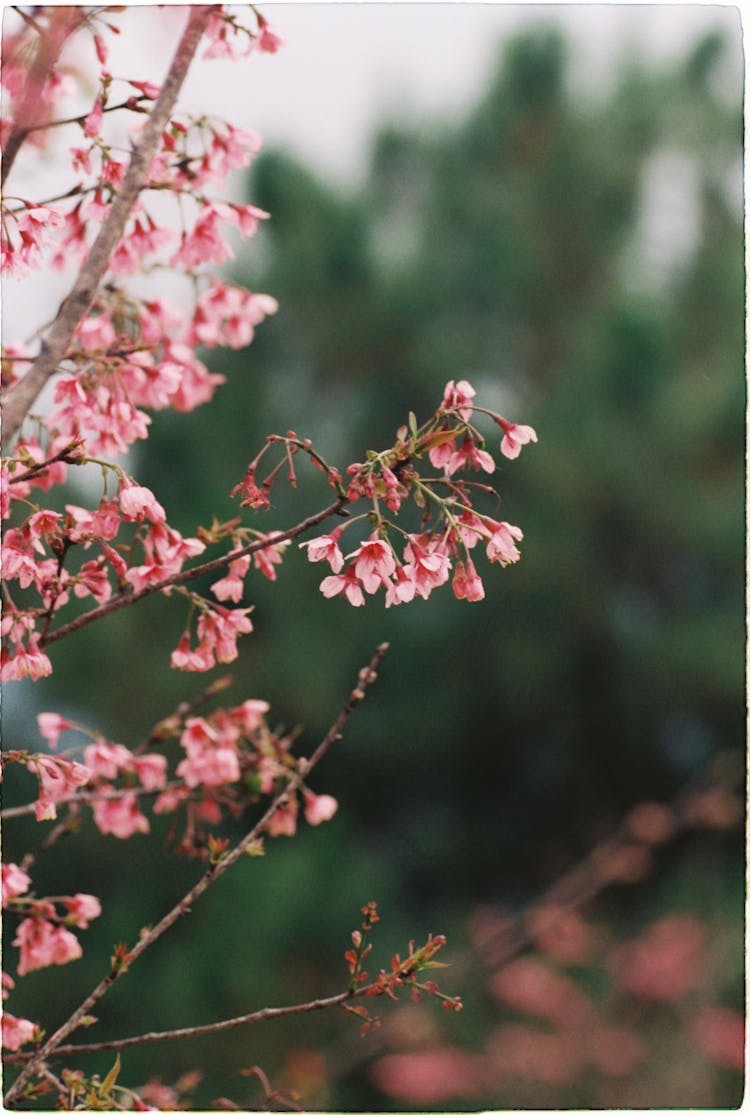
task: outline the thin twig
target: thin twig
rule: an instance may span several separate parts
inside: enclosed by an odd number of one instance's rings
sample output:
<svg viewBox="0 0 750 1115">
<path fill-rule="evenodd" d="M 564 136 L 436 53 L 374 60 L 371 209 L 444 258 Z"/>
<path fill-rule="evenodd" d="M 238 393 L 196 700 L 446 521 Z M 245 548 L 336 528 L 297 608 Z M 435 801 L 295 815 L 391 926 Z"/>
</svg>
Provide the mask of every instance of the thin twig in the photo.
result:
<svg viewBox="0 0 750 1115">
<path fill-rule="evenodd" d="M 282 1007 L 268 1007 L 244 1015 L 206 1024 L 163 1031 L 150 1032 L 126 1038 L 92 1043 L 60 1045 L 55 1051 L 55 1057 L 121 1049 L 143 1045 L 222 1032 L 243 1025 L 249 1025 L 291 1015 L 314 1012 L 336 1006 L 367 993 L 368 987 L 347 990 L 331 996 Z M 32 1054 L 22 1054 L 18 1057 L 9 1056 L 7 1061 L 27 1059 Z"/>
<path fill-rule="evenodd" d="M 243 556 L 249 555 L 285 541 L 292 540 L 341 510 L 347 501 L 343 496 L 332 504 L 285 531 L 260 539 L 199 565 L 169 576 L 161 581 L 148 585 L 136 592 L 115 596 L 105 603 L 53 630 L 40 640 L 39 645 L 44 647 L 120 609 L 131 605 L 146 597 L 174 586 L 182 584 L 208 573 L 216 571 Z"/>
<path fill-rule="evenodd" d="M 369 664 L 359 671 L 357 682 L 342 710 L 308 760 L 299 760 L 294 774 L 281 792 L 277 795 L 251 830 L 217 863 L 209 867 L 195 884 L 154 927 L 143 931 L 133 949 L 120 957 L 107 974 L 63 1024 L 37 1050 L 6 1094 L 5 1101 L 7 1106 L 17 1099 L 40 1066 L 50 1058 L 69 1035 L 77 1029 L 93 1007 L 144 952 L 181 918 L 188 914 L 197 900 L 221 875 L 243 857 L 267 827 L 274 815 L 298 790 L 307 776 L 341 737 L 345 726 L 351 715 L 365 697 L 368 688 L 377 679 L 377 669 L 388 647 L 384 642 L 376 650 Z"/>
<path fill-rule="evenodd" d="M 76 328 L 88 310 L 109 264 L 111 256 L 122 236 L 128 219 L 137 200 L 147 181 L 150 166 L 199 43 L 211 15 L 211 7 L 202 5 L 190 8 L 188 22 L 161 90 L 138 143 L 134 149 L 127 172 L 110 210 L 70 293 L 64 302 L 35 362 L 26 374 L 8 389 L 4 407 L 4 425 L 3 434 L 7 444 L 12 441 L 34 401 L 67 352 Z"/>
</svg>

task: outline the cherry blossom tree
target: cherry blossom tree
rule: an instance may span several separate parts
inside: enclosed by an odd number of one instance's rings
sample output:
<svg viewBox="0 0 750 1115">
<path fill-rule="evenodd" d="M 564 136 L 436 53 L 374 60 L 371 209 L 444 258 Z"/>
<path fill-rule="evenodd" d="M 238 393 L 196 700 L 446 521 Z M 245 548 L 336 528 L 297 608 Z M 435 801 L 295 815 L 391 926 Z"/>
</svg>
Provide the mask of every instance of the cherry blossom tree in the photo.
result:
<svg viewBox="0 0 750 1115">
<path fill-rule="evenodd" d="M 69 290 L 50 322 L 28 338 L 8 337 L 2 351 L 4 452 L 0 477 L 3 521 L 2 681 L 38 680 L 53 672 L 57 642 L 157 593 L 185 611 L 185 627 L 165 668 L 203 673 L 237 658 L 239 638 L 253 632 L 252 605 L 243 603 L 256 575 L 275 581 L 296 548 L 327 568 L 319 589 L 338 606 L 399 606 L 449 584 L 457 599 L 479 602 L 486 593 L 477 563 L 503 566 L 519 561 L 522 528 L 498 518 L 499 495 L 487 481 L 497 469 L 494 451 L 511 461 L 537 436 L 532 428 L 485 408 L 459 371 L 427 417 L 408 414 L 389 446 L 339 468 L 306 435 L 270 433 L 233 488 L 241 515 L 197 526 L 188 538 L 167 521 L 166 499 L 137 481 L 129 453 L 148 433 L 157 412 L 207 406 L 225 377 L 209 370 L 197 351 L 219 347 L 244 348 L 277 305 L 273 295 L 230 286 L 215 269 L 233 256 L 231 237 L 251 238 L 271 214 L 227 196 L 227 175 L 248 165 L 262 143 L 256 132 L 178 109 L 179 93 L 190 66 L 228 57 L 245 66 L 283 45 L 261 13 L 207 5 L 174 10 L 184 26 L 163 83 L 123 76 L 109 69 L 112 37 L 128 33 L 128 9 L 50 7 L 16 8 L 6 19 L 3 52 L 2 265 L 6 283 L 25 283 L 32 299 L 47 270 L 69 275 Z M 328 732 L 307 755 L 297 753 L 294 735 L 272 728 L 268 702 L 255 695 L 214 707 L 224 680 L 212 682 L 163 717 L 146 739 L 125 744 L 51 709 L 38 714 L 39 749 L 5 744 L 5 775 L 28 789 L 28 802 L 4 809 L 4 822 L 33 815 L 41 836 L 21 859 L 2 866 L 2 904 L 14 933 L 3 978 L 7 1105 L 14 1108 L 52 1094 L 62 1109 L 143 1109 L 175 1101 L 126 1084 L 120 1053 L 129 1047 L 244 1026 L 282 1015 L 339 1007 L 358 1018 L 365 1032 L 377 1024 L 370 999 L 432 996 L 450 1010 L 461 1006 L 428 975 L 446 941 L 440 933 L 409 947 L 372 976 L 364 968 L 378 914 L 374 901 L 364 906 L 348 952 L 339 994 L 191 1027 L 86 1043 L 69 1039 L 95 1025 L 94 1006 L 227 870 L 263 852 L 265 838 L 294 835 L 302 819 L 313 827 L 332 819 L 340 803 L 307 785 L 312 772 L 332 749 L 375 679 L 387 646 L 380 645 L 359 672 Z M 131 943 L 113 942 L 110 966 L 70 1016 L 50 1034 L 44 1021 L 12 1014 L 14 982 L 35 970 L 80 960 L 88 929 L 102 912 L 100 899 L 86 891 L 48 896 L 35 892 L 34 865 L 89 813 L 102 838 L 128 839 L 150 831 L 149 814 L 171 814 L 183 830 L 177 849 L 202 860 L 202 872 L 188 892 Z M 285 483 L 295 487 L 302 470 L 322 488 L 319 510 L 291 524 L 274 521 L 273 488 Z M 63 151 L 69 180 L 57 190 L 45 190 L 45 160 Z M 89 1052 L 115 1050 L 115 1063 L 103 1079 L 80 1068 Z M 180 305 L 160 293 L 163 275 L 181 275 L 190 298 Z M 241 820 L 245 833 L 233 846 L 216 832 L 225 816 Z M 70 490 L 84 473 L 99 495 L 73 503 Z M 24 165 L 35 168 L 33 197 L 12 183 Z M 272 1089 L 261 1068 L 251 1069 L 270 1097 Z"/>
</svg>

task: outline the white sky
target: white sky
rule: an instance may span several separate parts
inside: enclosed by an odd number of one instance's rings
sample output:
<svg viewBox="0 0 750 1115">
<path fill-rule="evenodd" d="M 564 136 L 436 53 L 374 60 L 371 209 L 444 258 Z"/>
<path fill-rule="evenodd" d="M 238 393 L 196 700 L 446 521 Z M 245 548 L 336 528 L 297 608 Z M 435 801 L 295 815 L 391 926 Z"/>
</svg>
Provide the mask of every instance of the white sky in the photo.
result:
<svg viewBox="0 0 750 1115">
<path fill-rule="evenodd" d="M 587 97 L 606 86 L 617 59 L 634 48 L 653 60 L 676 57 L 705 30 L 722 27 L 737 44 L 741 39 L 740 14 L 737 6 L 712 4 L 610 4 L 416 3 L 392 2 L 262 3 L 260 7 L 286 44 L 275 56 L 255 56 L 238 64 L 224 61 L 204 62 L 193 70 L 181 101 L 197 108 L 229 115 L 238 125 L 257 128 L 270 144 L 286 143 L 321 169 L 343 180 L 364 170 L 374 125 L 384 118 L 414 120 L 462 113 L 481 91 L 502 41 L 523 28 L 551 22 L 570 34 L 574 88 Z M 174 12 L 149 12 L 151 27 L 162 24 L 168 36 L 145 34 L 138 45 L 139 69 L 151 54 L 164 60 L 165 43 L 171 41 Z M 743 68 L 739 49 L 728 81 L 739 82 Z"/>
</svg>

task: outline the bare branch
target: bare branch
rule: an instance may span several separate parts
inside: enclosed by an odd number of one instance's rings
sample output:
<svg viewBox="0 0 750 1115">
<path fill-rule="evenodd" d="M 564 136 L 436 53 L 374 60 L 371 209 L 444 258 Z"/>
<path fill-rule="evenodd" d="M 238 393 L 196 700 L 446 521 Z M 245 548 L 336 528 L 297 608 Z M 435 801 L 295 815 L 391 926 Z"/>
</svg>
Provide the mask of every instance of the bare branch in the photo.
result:
<svg viewBox="0 0 750 1115">
<path fill-rule="evenodd" d="M 355 997 L 366 994 L 370 990 L 366 987 L 347 990 L 334 995 L 288 1006 L 263 1008 L 251 1013 L 211 1023 L 164 1031 L 150 1032 L 126 1038 L 85 1044 L 72 1044 L 58 1046 L 55 1052 L 55 1057 L 112 1050 L 118 1050 L 130 1047 L 209 1034 L 217 1033 L 243 1025 L 249 1025 L 295 1014 L 308 1013 L 340 1005 Z M 8 1060 L 22 1059 L 23 1054 L 18 1058 L 9 1057 Z"/>
</svg>

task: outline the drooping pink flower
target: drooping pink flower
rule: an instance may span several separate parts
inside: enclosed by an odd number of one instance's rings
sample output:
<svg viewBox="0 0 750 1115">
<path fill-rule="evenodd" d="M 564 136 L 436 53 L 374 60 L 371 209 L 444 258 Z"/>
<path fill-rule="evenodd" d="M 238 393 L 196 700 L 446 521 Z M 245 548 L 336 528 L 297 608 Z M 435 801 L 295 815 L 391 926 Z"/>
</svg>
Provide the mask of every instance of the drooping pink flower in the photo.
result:
<svg viewBox="0 0 750 1115">
<path fill-rule="evenodd" d="M 476 444 L 468 431 L 463 438 L 461 447 L 452 453 L 445 467 L 446 473 L 451 476 L 457 471 L 464 468 L 481 469 L 488 473 L 494 472 L 496 466 L 492 456 Z"/>
<path fill-rule="evenodd" d="M 2 1046 L 12 1051 L 16 1051 L 24 1044 L 32 1040 L 37 1032 L 37 1025 L 26 1018 L 18 1018 L 6 1011 L 3 1011 L 1 1023 L 2 1027 Z"/>
<path fill-rule="evenodd" d="M 469 382 L 465 380 L 454 381 L 450 380 L 446 386 L 440 409 L 445 410 L 453 409 L 457 411 L 459 417 L 465 421 L 470 419 L 473 408 L 472 400 L 477 393 Z"/>
<path fill-rule="evenodd" d="M 74 795 L 78 787 L 85 785 L 91 780 L 92 772 L 88 767 L 77 762 L 42 754 L 38 754 L 29 759 L 26 765 L 39 778 L 40 786 L 39 796 L 34 808 L 37 820 L 55 819 L 56 815 L 55 804 Z"/>
<path fill-rule="evenodd" d="M 247 699 L 239 706 L 232 710 L 232 714 L 238 719 L 244 732 L 248 733 L 254 731 L 262 722 L 262 718 L 267 714 L 270 709 L 270 705 L 267 701 L 258 699 Z"/>
<path fill-rule="evenodd" d="M 27 647 L 17 642 L 12 657 L 7 647 L 3 647 L 0 657 L 0 680 L 4 681 L 29 679 L 36 680 L 52 673 L 52 665 L 47 655 L 39 649 L 37 635 L 29 636 Z"/>
<path fill-rule="evenodd" d="M 338 803 L 334 797 L 326 794 L 316 795 L 309 791 L 305 794 L 304 813 L 307 823 L 314 826 L 322 823 L 331 819 L 338 809 Z"/>
<path fill-rule="evenodd" d="M 404 566 L 398 565 L 395 570 L 394 579 L 387 585 L 385 607 L 413 601 L 416 590 L 416 583 L 413 576 L 408 573 Z"/>
<path fill-rule="evenodd" d="M 365 602 L 364 596 L 353 566 L 349 566 L 343 574 L 338 574 L 327 577 L 320 583 L 320 589 L 323 595 L 328 598 L 343 594 L 352 606 L 362 606 Z"/>
<path fill-rule="evenodd" d="M 109 779 L 115 779 L 121 771 L 132 769 L 133 761 L 133 753 L 123 745 L 100 739 L 84 748 L 84 761 L 93 776 Z"/>
<path fill-rule="evenodd" d="M 2 881 L 2 907 L 6 908 L 11 899 L 26 893 L 31 883 L 30 877 L 24 870 L 14 863 L 3 863 L 0 869 Z"/>
<path fill-rule="evenodd" d="M 20 950 L 20 956 L 17 972 L 21 977 L 31 971 L 53 965 L 61 965 L 78 958 L 83 954 L 77 937 L 63 926 L 55 925 L 44 918 L 32 916 L 24 919 L 20 922 L 13 942 Z"/>
<path fill-rule="evenodd" d="M 93 800 L 93 811 L 94 821 L 102 834 L 110 834 L 121 839 L 125 839 L 137 832 L 147 833 L 150 828 L 148 820 L 139 809 L 136 795 L 132 792 L 126 792 L 115 798 L 104 798 Z"/>
<path fill-rule="evenodd" d="M 258 34 L 255 41 L 258 49 L 263 52 L 270 53 L 276 53 L 284 42 L 283 38 L 270 28 L 265 18 L 259 14 L 257 18 L 258 20 Z"/>
<path fill-rule="evenodd" d="M 485 594 L 482 582 L 471 559 L 467 558 L 466 562 L 460 561 L 456 563 L 452 585 L 454 593 L 457 599 L 464 599 L 471 602 L 484 599 Z"/>
<path fill-rule="evenodd" d="M 334 575 L 340 573 L 344 563 L 344 557 L 338 543 L 345 527 L 339 526 L 329 533 L 314 539 L 300 543 L 300 548 L 307 548 L 309 561 L 314 563 L 323 560 L 328 561 Z"/>
<path fill-rule="evenodd" d="M 501 452 L 507 459 L 514 459 L 519 456 L 522 446 L 531 442 L 537 442 L 538 438 L 534 429 L 527 425 L 521 425 L 510 422 L 498 415 L 495 420 L 502 429 L 504 433 L 501 443 Z"/>
<path fill-rule="evenodd" d="M 84 122 L 83 129 L 86 136 L 91 138 L 99 135 L 103 121 L 103 101 L 101 96 L 99 96 Z"/>
<path fill-rule="evenodd" d="M 371 594 L 377 591 L 381 584 L 387 584 L 396 567 L 393 552 L 389 543 L 374 532 L 351 557 L 356 559 L 354 563 L 354 572 L 367 592 Z"/>
<path fill-rule="evenodd" d="M 180 762 L 176 769 L 177 776 L 183 779 L 186 785 L 192 788 L 199 785 L 217 786 L 238 781 L 241 775 L 237 752 L 233 747 L 221 746 L 207 746 L 203 749 L 192 748 L 188 757 Z"/>
<path fill-rule="evenodd" d="M 66 908 L 68 920 L 78 928 L 83 929 L 88 928 L 90 921 L 100 916 L 102 909 L 100 901 L 94 895 L 78 893 L 71 897 L 62 899 L 62 905 Z"/>
<path fill-rule="evenodd" d="M 487 519 L 487 524 L 492 532 L 487 544 L 486 551 L 488 559 L 492 562 L 497 561 L 504 565 L 518 561 L 521 555 L 514 542 L 523 538 L 523 534 L 520 528 L 506 522 L 495 522 Z"/>
<path fill-rule="evenodd" d="M 141 521 L 146 517 L 153 523 L 163 523 L 167 517 L 163 508 L 149 489 L 124 479 L 120 485 L 118 496 L 121 510 L 125 519 L 129 521 Z"/>
<path fill-rule="evenodd" d="M 211 590 L 218 600 L 223 601 L 230 600 L 236 604 L 241 600 L 244 589 L 244 578 L 248 571 L 250 564 L 250 555 L 244 555 L 230 563 L 227 574 L 222 578 L 211 585 Z"/>
<path fill-rule="evenodd" d="M 213 667 L 215 663 L 214 657 L 210 649 L 205 646 L 200 646 L 195 649 L 191 648 L 189 633 L 185 633 L 180 638 L 177 646 L 171 653 L 171 668 L 180 669 L 187 671 L 203 672 Z"/>
<path fill-rule="evenodd" d="M 296 797 L 292 797 L 279 806 L 274 812 L 266 824 L 266 831 L 269 836 L 295 836 L 298 812 L 298 801 Z"/>
<path fill-rule="evenodd" d="M 74 726 L 71 721 L 57 713 L 49 712 L 45 712 L 37 715 L 37 722 L 40 733 L 46 740 L 51 749 L 55 749 L 58 743 L 60 735 Z"/>
<path fill-rule="evenodd" d="M 275 566 L 283 561 L 283 551 L 290 544 L 286 539 L 276 544 L 256 551 L 252 555 L 254 565 L 268 580 L 275 581 L 277 577 Z M 267 534 L 265 539 L 270 539 L 282 532 L 276 531 Z"/>
<path fill-rule="evenodd" d="M 142 785 L 147 791 L 163 787 L 166 783 L 167 771 L 167 761 L 166 756 L 156 753 L 148 753 L 133 756 L 133 766 Z"/>
<path fill-rule="evenodd" d="M 411 535 L 403 553 L 406 560 L 405 573 L 415 583 L 415 591 L 426 600 L 433 589 L 445 583 L 449 577 L 450 567 L 450 559 L 441 540 L 429 534 Z"/>
<path fill-rule="evenodd" d="M 218 662 L 227 663 L 237 658 L 237 639 L 240 635 L 252 632 L 253 625 L 247 614 L 252 610 L 251 607 L 230 609 L 215 605 L 208 611 L 202 613 L 198 621 L 197 629 L 201 645 L 210 650 L 215 656 Z"/>
</svg>

